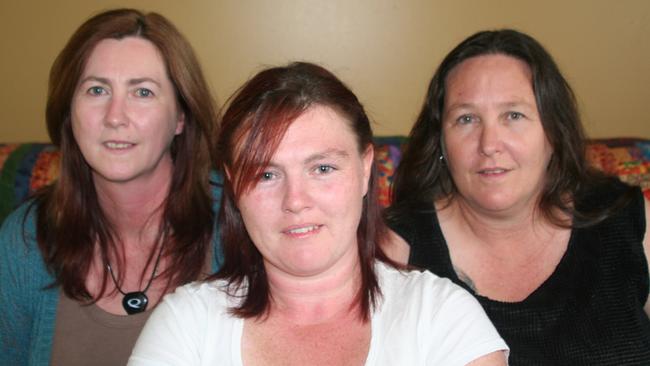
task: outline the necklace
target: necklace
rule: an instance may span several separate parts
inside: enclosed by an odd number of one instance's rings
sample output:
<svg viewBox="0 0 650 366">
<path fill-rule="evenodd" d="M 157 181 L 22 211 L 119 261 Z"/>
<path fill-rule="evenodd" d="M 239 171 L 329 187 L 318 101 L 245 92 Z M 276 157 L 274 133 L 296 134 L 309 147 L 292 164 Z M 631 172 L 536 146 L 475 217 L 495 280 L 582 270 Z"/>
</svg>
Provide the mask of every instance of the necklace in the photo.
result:
<svg viewBox="0 0 650 366">
<path fill-rule="evenodd" d="M 107 257 L 106 262 L 106 266 L 117 289 L 124 297 L 122 301 L 122 305 L 128 315 L 140 313 L 146 310 L 148 303 L 148 298 L 146 294 L 152 283 L 159 265 L 162 253 L 162 245 L 161 246 L 153 270 L 152 274 L 146 286 L 142 291 L 138 291 L 126 293 L 119 286 Z"/>
</svg>

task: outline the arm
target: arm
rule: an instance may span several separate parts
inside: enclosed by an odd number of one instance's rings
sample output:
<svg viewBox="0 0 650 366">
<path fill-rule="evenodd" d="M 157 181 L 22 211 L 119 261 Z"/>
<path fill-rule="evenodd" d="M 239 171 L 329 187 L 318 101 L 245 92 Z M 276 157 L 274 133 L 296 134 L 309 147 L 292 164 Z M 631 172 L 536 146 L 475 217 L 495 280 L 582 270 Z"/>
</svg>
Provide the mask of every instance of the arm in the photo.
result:
<svg viewBox="0 0 650 366">
<path fill-rule="evenodd" d="M 41 344 L 43 340 L 33 339 L 33 334 L 35 314 L 39 293 L 39 269 L 40 254 L 33 239 L 34 233 L 29 230 L 24 233 L 23 221 L 25 210 L 19 209 L 10 215 L 4 222 L 0 231 L 0 364 L 6 365 L 13 364 L 24 364 L 36 355 L 30 354 L 32 343 Z M 32 222 L 25 224 L 30 227 Z"/>
<path fill-rule="evenodd" d="M 504 351 L 498 351 L 491 353 L 477 359 L 467 364 L 467 366 L 507 366 L 506 357 Z"/>
<path fill-rule="evenodd" d="M 646 227 L 645 231 L 645 235 L 643 239 L 643 250 L 645 254 L 645 257 L 648 262 L 648 266 L 650 269 L 650 235 L 648 235 L 648 228 L 650 228 L 650 201 L 647 199 L 645 199 L 645 223 L 646 221 L 645 227 Z M 650 296 L 648 296 L 648 299 L 645 304 L 644 309 L 646 314 L 650 317 Z"/>
</svg>

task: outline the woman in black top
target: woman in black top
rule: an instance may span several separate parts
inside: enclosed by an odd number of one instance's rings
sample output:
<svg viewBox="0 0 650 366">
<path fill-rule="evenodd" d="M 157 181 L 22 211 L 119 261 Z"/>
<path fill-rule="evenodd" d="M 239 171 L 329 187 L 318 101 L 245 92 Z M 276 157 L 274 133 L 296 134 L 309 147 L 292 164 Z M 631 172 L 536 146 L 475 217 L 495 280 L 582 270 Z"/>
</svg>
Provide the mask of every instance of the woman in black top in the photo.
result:
<svg viewBox="0 0 650 366">
<path fill-rule="evenodd" d="M 482 31 L 463 41 L 442 62 L 431 81 L 425 103 L 411 134 L 394 182 L 392 206 L 386 212 L 388 223 L 397 234 L 386 249 L 395 259 L 428 269 L 459 283 L 477 297 L 511 349 L 510 364 L 515 365 L 650 365 L 650 329 L 648 297 L 648 255 L 650 241 L 645 235 L 650 209 L 639 190 L 603 176 L 587 166 L 583 131 L 572 91 L 549 54 L 538 42 L 529 36 L 513 30 Z"/>
</svg>

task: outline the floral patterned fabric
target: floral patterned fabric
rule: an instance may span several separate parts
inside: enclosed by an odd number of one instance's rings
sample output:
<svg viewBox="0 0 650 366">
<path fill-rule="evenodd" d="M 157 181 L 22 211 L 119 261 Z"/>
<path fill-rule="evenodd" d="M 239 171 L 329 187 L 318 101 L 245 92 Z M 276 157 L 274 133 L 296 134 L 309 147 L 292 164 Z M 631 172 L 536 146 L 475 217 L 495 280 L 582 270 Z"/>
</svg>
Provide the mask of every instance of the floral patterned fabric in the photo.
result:
<svg viewBox="0 0 650 366">
<path fill-rule="evenodd" d="M 0 223 L 14 209 L 38 189 L 52 182 L 59 174 L 60 153 L 53 145 L 41 143 L 27 143 L 23 144 L 0 144 Z M 587 150 L 587 158 L 593 166 L 609 174 L 616 175 L 623 181 L 629 184 L 641 186 L 645 196 L 650 200 L 650 140 L 637 138 L 620 138 L 618 139 L 598 139 L 590 141 Z M 375 141 L 376 145 L 375 156 L 378 163 L 379 181 L 379 198 L 382 205 L 387 206 L 390 202 L 389 192 L 393 174 L 402 157 L 401 150 L 406 140 L 402 135 L 391 137 L 377 137 Z"/>
</svg>

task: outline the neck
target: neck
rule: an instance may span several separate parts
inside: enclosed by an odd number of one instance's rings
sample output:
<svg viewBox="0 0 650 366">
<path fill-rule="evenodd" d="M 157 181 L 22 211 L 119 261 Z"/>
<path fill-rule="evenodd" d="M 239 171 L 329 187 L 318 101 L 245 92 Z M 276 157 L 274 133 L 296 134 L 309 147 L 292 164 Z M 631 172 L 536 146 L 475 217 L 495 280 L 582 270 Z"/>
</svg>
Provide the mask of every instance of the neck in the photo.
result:
<svg viewBox="0 0 650 366">
<path fill-rule="evenodd" d="M 104 213 L 122 239 L 127 242 L 131 241 L 142 242 L 143 236 L 148 239 L 148 234 L 157 233 L 164 203 L 168 195 L 171 178 L 171 165 L 166 169 L 160 169 L 150 176 L 144 177 L 134 181 L 122 183 L 110 182 L 100 179 L 94 179 L 99 203 Z"/>
<path fill-rule="evenodd" d="M 445 219 L 455 221 L 470 231 L 480 244 L 486 245 L 492 249 L 501 247 L 510 252 L 512 243 L 517 243 L 518 247 L 534 245 L 555 232 L 557 228 L 549 222 L 537 208 L 536 202 L 531 202 L 525 207 L 513 212 L 505 213 L 493 213 L 474 209 L 461 199 L 453 199 L 447 207 L 438 210 L 441 214 L 441 221 Z"/>
<path fill-rule="evenodd" d="M 271 297 L 271 311 L 272 315 L 296 325 L 312 325 L 324 323 L 347 317 L 358 312 L 358 307 L 354 304 L 361 282 L 359 258 L 355 256 L 347 256 L 325 273 L 312 277 L 304 277 L 292 276 L 281 272 L 269 265 L 264 264 L 267 272 Z M 356 245 L 354 249 L 356 254 Z"/>
</svg>

